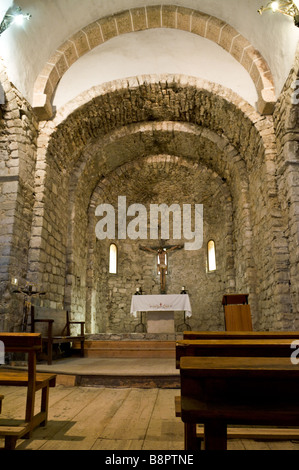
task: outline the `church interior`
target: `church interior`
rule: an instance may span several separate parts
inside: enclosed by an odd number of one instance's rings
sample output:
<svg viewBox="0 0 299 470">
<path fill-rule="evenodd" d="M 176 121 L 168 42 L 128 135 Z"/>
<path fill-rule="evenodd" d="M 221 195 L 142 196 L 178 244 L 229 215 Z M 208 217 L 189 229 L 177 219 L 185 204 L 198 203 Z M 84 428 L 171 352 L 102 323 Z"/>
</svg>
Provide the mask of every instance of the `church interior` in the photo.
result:
<svg viewBox="0 0 299 470">
<path fill-rule="evenodd" d="M 299 1 L 235 0 L 78 0 L 0 0 L 0 365 L 0 448 L 65 448 L 195 450 L 201 441 L 204 449 L 299 449 L 299 407 L 294 403 L 290 413 L 285 412 L 280 398 L 299 383 L 299 372 L 291 358 L 293 343 L 299 337 Z M 277 386 L 276 411 L 255 410 L 256 423 L 237 411 L 237 398 L 230 388 L 230 380 L 237 381 L 242 391 L 247 388 L 263 402 L 265 393 Z M 192 417 L 188 407 L 201 392 L 203 375 L 213 403 L 221 394 L 227 414 L 219 424 L 195 407 Z M 226 425 L 271 425 L 273 441 L 253 440 L 251 432 L 235 434 Z M 26 426 L 13 430 L 2 419 L 23 417 L 26 399 Z M 42 419 L 33 417 L 35 402 L 35 388 L 42 390 Z M 223 367 L 229 375 L 217 393 L 209 381 L 211 370 L 220 384 Z M 64 427 L 79 415 L 83 421 L 68 438 Z M 15 359 L 22 351 L 28 359 L 28 375 L 24 379 L 23 361 Z M 278 426 L 291 427 L 292 431 L 275 440 Z M 8 372 L 23 374 L 24 388 Z M 124 438 L 128 416 L 132 435 Z M 199 425 L 204 424 L 203 437 L 195 437 Z M 187 355 L 176 362 L 181 346 Z M 78 405 L 89 399 L 86 413 Z M 32 430 L 48 419 L 48 426 Z M 195 343 L 206 352 L 195 352 Z M 38 373 L 46 375 L 38 385 Z M 244 369 L 248 376 L 245 388 Z M 246 326 L 241 320 L 244 311 Z"/>
</svg>

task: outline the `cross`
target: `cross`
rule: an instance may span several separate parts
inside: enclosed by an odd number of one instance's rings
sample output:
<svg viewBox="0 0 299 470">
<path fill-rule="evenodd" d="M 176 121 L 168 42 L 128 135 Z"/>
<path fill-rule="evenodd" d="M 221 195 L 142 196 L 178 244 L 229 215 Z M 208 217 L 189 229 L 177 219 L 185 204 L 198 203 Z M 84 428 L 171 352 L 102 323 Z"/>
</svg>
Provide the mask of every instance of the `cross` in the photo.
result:
<svg viewBox="0 0 299 470">
<path fill-rule="evenodd" d="M 160 275 L 160 290 L 161 294 L 166 294 L 166 285 L 167 263 L 167 253 L 181 249 L 185 246 L 183 245 L 165 245 L 165 241 L 161 240 L 160 246 L 156 247 L 151 247 L 139 246 L 140 250 L 149 252 L 157 254 L 157 270 Z"/>
</svg>

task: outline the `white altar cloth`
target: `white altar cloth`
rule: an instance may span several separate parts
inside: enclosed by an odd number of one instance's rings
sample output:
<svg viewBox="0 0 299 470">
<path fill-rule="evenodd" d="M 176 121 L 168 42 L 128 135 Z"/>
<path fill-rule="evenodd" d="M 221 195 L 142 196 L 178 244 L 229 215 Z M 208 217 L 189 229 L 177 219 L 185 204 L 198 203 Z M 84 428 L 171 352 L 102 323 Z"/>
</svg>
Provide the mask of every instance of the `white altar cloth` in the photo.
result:
<svg viewBox="0 0 299 470">
<path fill-rule="evenodd" d="M 133 295 L 131 305 L 131 312 L 135 317 L 137 314 L 137 312 L 144 312 L 148 311 L 157 312 L 162 311 L 166 312 L 173 311 L 185 311 L 186 318 L 190 318 L 192 314 L 191 306 L 189 296 L 188 294 L 179 294 L 167 295 L 163 295 Z"/>
</svg>

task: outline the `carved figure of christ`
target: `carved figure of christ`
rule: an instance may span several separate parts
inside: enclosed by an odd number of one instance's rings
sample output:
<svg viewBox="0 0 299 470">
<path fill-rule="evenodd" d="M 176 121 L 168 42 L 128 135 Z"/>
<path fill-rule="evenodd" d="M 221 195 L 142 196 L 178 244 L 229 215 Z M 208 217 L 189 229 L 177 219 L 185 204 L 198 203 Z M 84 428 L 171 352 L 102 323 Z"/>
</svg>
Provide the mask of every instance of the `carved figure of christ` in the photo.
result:
<svg viewBox="0 0 299 470">
<path fill-rule="evenodd" d="M 166 284 L 167 264 L 168 266 L 167 257 L 168 253 L 184 248 L 184 245 L 178 245 L 164 246 L 163 241 L 159 247 L 153 247 L 139 246 L 140 250 L 155 254 L 157 257 L 157 270 L 160 275 L 160 290 L 161 294 L 166 294 Z"/>
</svg>

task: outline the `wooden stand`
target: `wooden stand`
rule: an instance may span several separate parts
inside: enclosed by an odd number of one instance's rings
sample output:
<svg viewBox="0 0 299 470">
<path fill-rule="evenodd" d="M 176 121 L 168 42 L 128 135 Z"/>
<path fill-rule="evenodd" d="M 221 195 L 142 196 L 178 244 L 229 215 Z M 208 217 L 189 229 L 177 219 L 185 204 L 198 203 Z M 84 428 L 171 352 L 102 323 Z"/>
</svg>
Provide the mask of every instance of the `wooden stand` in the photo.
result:
<svg viewBox="0 0 299 470">
<path fill-rule="evenodd" d="M 248 305 L 248 294 L 235 294 L 231 295 L 224 295 L 222 303 L 224 306 L 225 328 L 226 331 L 252 331 L 252 322 L 250 305 Z"/>
</svg>

